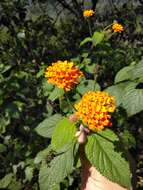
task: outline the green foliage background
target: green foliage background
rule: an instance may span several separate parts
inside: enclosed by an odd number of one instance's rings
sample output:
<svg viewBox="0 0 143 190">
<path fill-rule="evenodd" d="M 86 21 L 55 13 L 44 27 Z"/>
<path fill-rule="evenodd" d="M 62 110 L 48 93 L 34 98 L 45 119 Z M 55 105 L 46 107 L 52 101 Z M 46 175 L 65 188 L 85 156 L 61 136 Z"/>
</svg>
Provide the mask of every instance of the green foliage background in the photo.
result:
<svg viewBox="0 0 143 190">
<path fill-rule="evenodd" d="M 113 130 L 119 132 L 129 151 L 131 157 L 133 157 L 132 163 L 134 176 L 133 182 L 137 189 L 141 189 L 143 185 L 141 176 L 143 164 L 142 158 L 143 146 L 143 116 L 143 60 L 143 16 L 142 12 L 143 6 L 143 1 L 125 1 L 121 4 L 116 1 L 105 1 L 102 5 L 100 0 L 95 3 L 88 1 L 51 1 L 45 0 L 41 1 L 13 0 L 3 0 L 0 6 L 1 13 L 0 18 L 1 23 L 0 34 L 0 117 L 0 179 L 0 188 L 13 190 L 24 189 L 24 190 L 31 189 L 36 190 L 40 188 L 44 190 L 45 187 L 39 185 L 39 183 L 44 184 L 42 175 L 47 172 L 47 168 L 43 167 L 44 163 L 56 162 L 55 152 L 49 147 L 53 127 L 62 116 L 70 112 L 70 109 L 64 101 L 61 104 L 55 95 L 63 93 L 58 91 L 44 79 L 43 75 L 45 68 L 53 62 L 59 59 L 71 59 L 80 65 L 81 69 L 85 71 L 88 82 L 84 81 L 77 87 L 77 93 L 74 97 L 70 97 L 71 101 L 79 99 L 80 95 L 91 88 L 95 75 L 97 80 L 96 89 L 105 89 L 117 97 L 118 103 L 123 105 L 116 113 L 113 119 L 114 123 Z M 93 46 L 89 43 L 80 46 L 80 42 L 89 36 L 88 26 L 82 15 L 82 8 L 96 6 L 96 14 L 91 20 L 92 32 L 99 31 L 116 20 L 123 24 L 125 28 L 123 33 L 112 36 L 109 40 L 99 44 L 95 38 Z M 79 174 L 80 169 L 77 169 L 59 185 L 55 185 L 54 190 L 63 189 L 77 189 L 80 183 Z M 49 125 L 45 132 L 44 124 L 46 127 L 48 123 Z M 105 12 L 104 4 L 108 8 Z M 98 67 L 98 75 L 95 69 Z M 44 128 L 44 133 L 40 126 L 40 125 Z M 126 93 L 130 95 L 124 97 Z M 131 94 L 127 93 L 131 91 Z"/>
</svg>

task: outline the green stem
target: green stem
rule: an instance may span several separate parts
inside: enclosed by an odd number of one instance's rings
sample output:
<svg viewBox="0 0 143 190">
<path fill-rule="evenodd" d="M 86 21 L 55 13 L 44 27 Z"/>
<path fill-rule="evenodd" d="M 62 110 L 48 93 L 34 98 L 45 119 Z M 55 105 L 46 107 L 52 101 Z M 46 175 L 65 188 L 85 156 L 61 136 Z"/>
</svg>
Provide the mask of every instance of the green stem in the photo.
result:
<svg viewBox="0 0 143 190">
<path fill-rule="evenodd" d="M 72 104 L 69 99 L 69 98 L 65 92 L 65 96 L 69 105 L 72 110 L 75 110 L 74 106 Z"/>
<path fill-rule="evenodd" d="M 114 24 L 111 24 L 107 26 L 102 30 L 105 31 L 106 30 Z"/>
<path fill-rule="evenodd" d="M 60 96 L 59 98 L 59 102 L 60 110 L 62 106 L 61 107 L 62 104 L 62 100 Z"/>
<path fill-rule="evenodd" d="M 95 72 L 94 77 L 94 87 L 93 88 L 95 92 L 96 83 L 97 75 Z"/>
<path fill-rule="evenodd" d="M 90 36 L 92 36 L 92 31 L 90 21 L 87 17 L 87 21 L 89 30 Z"/>
<path fill-rule="evenodd" d="M 93 89 L 95 90 L 96 85 L 96 81 L 98 76 L 99 67 L 100 67 L 97 63 L 96 69 L 95 67 L 94 80 L 94 85 Z"/>
</svg>

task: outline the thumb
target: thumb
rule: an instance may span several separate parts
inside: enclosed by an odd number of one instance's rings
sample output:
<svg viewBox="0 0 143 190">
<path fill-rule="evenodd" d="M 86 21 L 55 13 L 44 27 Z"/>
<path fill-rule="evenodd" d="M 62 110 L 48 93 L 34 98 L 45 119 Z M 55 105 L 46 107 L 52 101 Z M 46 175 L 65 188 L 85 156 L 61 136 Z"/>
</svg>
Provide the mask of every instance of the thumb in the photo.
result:
<svg viewBox="0 0 143 190">
<path fill-rule="evenodd" d="M 87 169 L 87 166 L 88 168 L 90 164 L 86 157 L 85 152 L 85 146 L 87 142 L 87 136 L 89 132 L 90 131 L 81 124 L 79 128 L 79 132 L 78 130 L 75 136 L 77 137 L 77 141 L 79 142 L 79 153 L 80 159 L 82 166 L 83 167 Z"/>
<path fill-rule="evenodd" d="M 89 132 L 90 131 L 81 124 L 79 128 L 79 132 L 78 130 L 76 134 L 75 136 L 76 136 L 79 143 L 80 144 L 86 144 L 87 140 L 87 136 Z"/>
</svg>

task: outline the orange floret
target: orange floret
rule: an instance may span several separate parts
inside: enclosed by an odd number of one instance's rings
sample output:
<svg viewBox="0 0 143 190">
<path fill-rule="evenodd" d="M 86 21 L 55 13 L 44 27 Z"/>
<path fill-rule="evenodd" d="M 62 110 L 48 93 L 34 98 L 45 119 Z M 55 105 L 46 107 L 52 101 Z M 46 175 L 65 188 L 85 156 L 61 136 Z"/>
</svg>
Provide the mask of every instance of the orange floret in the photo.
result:
<svg viewBox="0 0 143 190">
<path fill-rule="evenodd" d="M 99 92 L 101 91 L 94 92 L 90 91 L 83 95 L 83 96 L 81 100 L 77 103 L 75 105 L 76 112 L 75 113 L 78 118 L 82 120 L 85 125 L 87 125 L 88 128 L 93 131 L 96 131 L 104 129 L 105 126 L 110 126 L 113 124 L 109 121 L 111 117 L 109 113 L 114 112 L 116 106 L 115 103 L 115 98 L 107 93 L 108 92 Z"/>
<path fill-rule="evenodd" d="M 84 10 L 83 15 L 85 17 L 89 17 L 93 16 L 95 12 L 93 10 L 89 9 L 90 10 Z"/>
<path fill-rule="evenodd" d="M 112 30 L 116 33 L 121 33 L 123 30 L 123 26 L 120 24 L 116 22 L 114 22 L 112 26 Z"/>
<path fill-rule="evenodd" d="M 82 75 L 83 77 L 83 73 L 75 66 L 73 62 L 63 61 L 58 61 L 54 63 L 53 62 L 51 67 L 50 65 L 46 70 L 45 73 L 45 77 L 47 78 L 49 83 L 53 84 L 60 88 L 62 88 L 66 91 L 69 91 L 74 85 L 78 83 L 78 80 Z"/>
</svg>

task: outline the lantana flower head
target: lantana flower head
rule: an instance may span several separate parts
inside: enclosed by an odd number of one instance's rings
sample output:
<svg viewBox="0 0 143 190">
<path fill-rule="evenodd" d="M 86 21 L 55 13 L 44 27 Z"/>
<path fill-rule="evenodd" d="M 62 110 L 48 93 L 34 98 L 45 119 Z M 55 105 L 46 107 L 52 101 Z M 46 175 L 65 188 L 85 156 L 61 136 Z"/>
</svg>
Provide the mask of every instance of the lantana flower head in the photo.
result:
<svg viewBox="0 0 143 190">
<path fill-rule="evenodd" d="M 75 66 L 73 62 L 65 61 L 58 61 L 54 63 L 53 62 L 51 67 L 50 65 L 46 70 L 45 73 L 45 77 L 47 78 L 49 83 L 53 84 L 60 88 L 62 88 L 66 91 L 69 91 L 74 85 L 78 83 L 78 79 L 82 76 L 83 76 L 83 74 L 79 69 L 79 68 Z"/>
<path fill-rule="evenodd" d="M 111 116 L 110 115 L 111 112 L 114 112 L 116 106 L 114 97 L 110 95 L 106 92 L 97 91 L 97 92 L 90 91 L 86 93 L 85 93 L 80 101 L 77 103 L 75 105 L 76 112 L 75 113 L 78 118 L 78 119 L 82 120 L 83 124 L 87 126 L 90 130 L 95 131 L 101 130 L 105 128 L 107 126 L 111 126 L 112 124 L 110 120 Z"/>
<path fill-rule="evenodd" d="M 89 9 L 88 10 L 84 10 L 83 15 L 85 17 L 89 17 L 93 16 L 95 12 L 93 10 Z"/>
<path fill-rule="evenodd" d="M 112 30 L 116 33 L 121 33 L 124 29 L 122 25 L 117 22 L 114 22 L 112 26 Z"/>
</svg>

